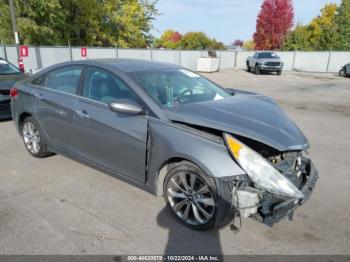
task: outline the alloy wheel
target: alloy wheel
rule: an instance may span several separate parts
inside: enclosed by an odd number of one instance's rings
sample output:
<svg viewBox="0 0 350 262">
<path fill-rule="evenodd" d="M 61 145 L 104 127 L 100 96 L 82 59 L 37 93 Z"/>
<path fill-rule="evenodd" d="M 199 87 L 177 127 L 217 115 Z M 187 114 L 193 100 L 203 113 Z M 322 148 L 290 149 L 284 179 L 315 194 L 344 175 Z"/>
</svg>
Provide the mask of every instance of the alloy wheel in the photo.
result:
<svg viewBox="0 0 350 262">
<path fill-rule="evenodd" d="M 35 155 L 39 153 L 40 151 L 41 146 L 40 141 L 40 134 L 38 130 L 35 125 L 31 122 L 25 122 L 23 126 L 23 137 L 25 145 L 30 152 Z"/>
<path fill-rule="evenodd" d="M 215 209 L 215 200 L 212 192 L 208 185 L 198 175 L 193 173 L 179 172 L 171 177 L 167 185 L 167 196 L 170 206 L 180 219 L 185 222 L 192 225 L 197 226 L 203 225 L 209 222 L 213 218 Z"/>
</svg>

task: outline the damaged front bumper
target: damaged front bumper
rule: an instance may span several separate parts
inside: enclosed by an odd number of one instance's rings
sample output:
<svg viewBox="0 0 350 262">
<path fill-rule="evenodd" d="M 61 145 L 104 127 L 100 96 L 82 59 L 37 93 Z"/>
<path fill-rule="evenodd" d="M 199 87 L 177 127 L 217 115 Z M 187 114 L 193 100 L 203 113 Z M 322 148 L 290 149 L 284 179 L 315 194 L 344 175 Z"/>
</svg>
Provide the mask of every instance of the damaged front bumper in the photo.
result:
<svg viewBox="0 0 350 262">
<path fill-rule="evenodd" d="M 304 198 L 300 199 L 283 197 L 267 192 L 264 190 L 260 189 L 253 185 L 248 185 L 247 182 L 236 182 L 236 184 L 233 188 L 232 201 L 233 212 L 238 213 L 243 217 L 250 217 L 269 226 L 272 226 L 283 218 L 287 217 L 292 220 L 295 209 L 304 204 L 310 197 L 315 187 L 317 181 L 319 177 L 319 173 L 310 159 L 302 158 L 302 171 L 296 171 L 292 174 L 285 174 L 299 189 L 304 194 Z"/>
</svg>

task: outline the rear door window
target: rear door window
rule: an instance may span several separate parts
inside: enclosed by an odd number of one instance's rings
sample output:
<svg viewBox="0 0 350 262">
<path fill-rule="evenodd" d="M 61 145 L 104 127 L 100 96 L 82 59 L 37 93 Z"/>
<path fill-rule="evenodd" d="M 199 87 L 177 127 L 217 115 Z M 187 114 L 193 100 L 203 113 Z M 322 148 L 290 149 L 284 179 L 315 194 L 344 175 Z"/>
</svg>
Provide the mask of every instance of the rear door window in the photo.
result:
<svg viewBox="0 0 350 262">
<path fill-rule="evenodd" d="M 46 74 L 45 85 L 47 88 L 59 91 L 70 94 L 76 94 L 83 67 L 77 66 L 67 67 L 54 70 Z"/>
</svg>

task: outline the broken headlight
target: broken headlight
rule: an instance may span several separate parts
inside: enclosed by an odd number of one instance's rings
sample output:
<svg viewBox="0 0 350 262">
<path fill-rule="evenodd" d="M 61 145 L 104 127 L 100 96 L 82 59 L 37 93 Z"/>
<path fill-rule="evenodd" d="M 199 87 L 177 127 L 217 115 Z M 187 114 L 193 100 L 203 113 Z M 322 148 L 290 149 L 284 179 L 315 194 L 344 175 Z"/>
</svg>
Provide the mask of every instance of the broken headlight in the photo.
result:
<svg viewBox="0 0 350 262">
<path fill-rule="evenodd" d="M 293 183 L 285 177 L 263 157 L 259 154 L 244 144 L 228 134 L 223 134 L 228 148 L 232 155 L 256 185 L 271 193 L 281 195 L 286 197 L 299 198 L 304 198 L 303 193 L 295 187 Z"/>
</svg>

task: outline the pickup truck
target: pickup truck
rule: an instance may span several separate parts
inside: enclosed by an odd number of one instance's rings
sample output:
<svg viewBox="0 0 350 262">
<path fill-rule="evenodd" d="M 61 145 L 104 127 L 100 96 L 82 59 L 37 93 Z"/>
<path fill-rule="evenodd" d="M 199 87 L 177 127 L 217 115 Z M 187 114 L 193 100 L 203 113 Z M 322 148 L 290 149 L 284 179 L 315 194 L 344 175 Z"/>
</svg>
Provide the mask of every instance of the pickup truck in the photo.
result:
<svg viewBox="0 0 350 262">
<path fill-rule="evenodd" d="M 248 57 L 246 63 L 248 72 L 253 72 L 254 70 L 255 74 L 259 74 L 262 72 L 276 72 L 278 76 L 282 74 L 283 67 L 283 63 L 279 56 L 276 53 L 272 52 L 254 52 L 256 53 L 252 56 Z"/>
</svg>

